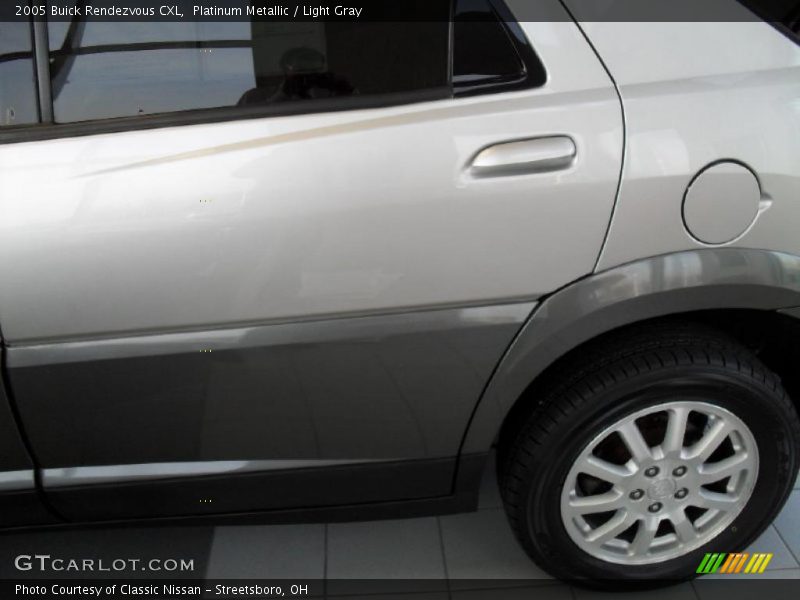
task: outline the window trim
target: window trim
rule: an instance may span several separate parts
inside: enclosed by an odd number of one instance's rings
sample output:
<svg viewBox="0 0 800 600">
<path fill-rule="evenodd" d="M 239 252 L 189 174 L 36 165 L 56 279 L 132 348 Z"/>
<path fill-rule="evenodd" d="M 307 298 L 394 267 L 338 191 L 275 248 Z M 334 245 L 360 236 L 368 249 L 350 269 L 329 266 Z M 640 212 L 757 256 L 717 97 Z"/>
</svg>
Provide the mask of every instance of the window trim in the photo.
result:
<svg viewBox="0 0 800 600">
<path fill-rule="evenodd" d="M 458 88 L 453 82 L 453 36 L 455 0 L 452 0 L 448 45 L 447 85 L 413 91 L 307 100 L 300 102 L 247 107 L 219 107 L 178 111 L 148 115 L 119 117 L 64 123 L 55 123 L 50 72 L 50 53 L 46 18 L 31 19 L 33 51 L 39 108 L 39 122 L 0 128 L 0 144 L 18 143 L 144 130 L 190 125 L 207 124 L 286 116 L 321 114 L 354 110 L 385 108 L 483 94 L 497 93 L 543 86 L 547 79 L 546 71 L 518 22 L 502 0 L 488 0 L 515 49 L 525 69 L 525 76 L 509 80 L 500 78 Z M 202 47 L 204 42 L 198 42 L 195 47 Z"/>
<path fill-rule="evenodd" d="M 0 132 L 0 144 L 87 136 L 101 134 L 155 129 L 169 127 L 204 124 L 307 114 L 312 115 L 366 109 L 383 108 L 452 98 L 452 91 L 448 85 L 418 91 L 305 100 L 301 103 L 289 103 L 249 107 L 223 107 L 182 111 L 139 116 L 119 117 L 70 123 L 44 123 L 5 127 Z"/>
<path fill-rule="evenodd" d="M 762 21 L 768 24 L 788 39 L 796 44 L 800 44 L 800 25 L 797 32 L 780 21 L 775 21 L 773 15 L 767 14 L 759 4 L 752 0 L 739 0 L 740 3 Z M 800 1 L 790 14 L 797 15 L 800 20 Z"/>
<path fill-rule="evenodd" d="M 455 83 L 451 76 L 451 83 L 455 97 L 463 97 L 542 87 L 546 84 L 548 77 L 545 67 L 534 50 L 531 42 L 525 34 L 522 28 L 503 0 L 487 0 L 505 33 L 524 69 L 522 76 L 513 77 L 499 76 L 488 78 L 476 83 L 467 83 L 459 84 Z M 450 68 L 452 69 L 454 50 L 451 46 Z M 454 17 L 451 21 L 451 33 L 454 28 L 455 22 Z M 454 0 L 452 7 L 458 1 Z"/>
<path fill-rule="evenodd" d="M 35 75 L 36 79 L 39 115 L 39 124 L 48 123 L 53 123 L 54 119 L 49 57 L 49 42 L 47 26 L 47 22 L 43 20 L 32 20 L 31 25 Z"/>
</svg>

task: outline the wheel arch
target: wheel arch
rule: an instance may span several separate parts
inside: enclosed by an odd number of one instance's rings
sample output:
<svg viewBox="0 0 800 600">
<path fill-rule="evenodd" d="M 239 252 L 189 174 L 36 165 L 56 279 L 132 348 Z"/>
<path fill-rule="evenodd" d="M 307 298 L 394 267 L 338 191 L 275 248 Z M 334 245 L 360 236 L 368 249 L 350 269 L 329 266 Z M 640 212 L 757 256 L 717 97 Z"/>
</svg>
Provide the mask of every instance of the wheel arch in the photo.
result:
<svg viewBox="0 0 800 600">
<path fill-rule="evenodd" d="M 543 300 L 522 327 L 496 368 L 476 407 L 462 442 L 462 454 L 485 453 L 490 449 L 506 423 L 514 420 L 520 409 L 529 404 L 536 386 L 560 360 L 591 341 L 629 326 L 655 319 L 683 316 L 706 322 L 752 344 L 757 338 L 782 337 L 794 325 L 800 333 L 800 305 L 800 257 L 771 251 L 733 248 L 716 248 L 674 253 L 652 257 L 623 265 L 586 277 L 554 293 Z M 776 365 L 777 356 L 767 356 L 766 364 L 780 373 L 784 365 Z"/>
</svg>

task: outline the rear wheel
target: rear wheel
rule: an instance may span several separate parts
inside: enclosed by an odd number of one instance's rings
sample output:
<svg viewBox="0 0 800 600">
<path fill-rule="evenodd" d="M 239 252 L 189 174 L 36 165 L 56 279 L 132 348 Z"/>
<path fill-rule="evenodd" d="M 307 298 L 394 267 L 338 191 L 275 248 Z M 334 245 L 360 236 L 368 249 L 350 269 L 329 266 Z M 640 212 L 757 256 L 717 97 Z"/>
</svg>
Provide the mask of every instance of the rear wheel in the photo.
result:
<svg viewBox="0 0 800 600">
<path fill-rule="evenodd" d="M 501 491 L 509 520 L 523 546 L 536 562 L 556 576 L 599 584 L 617 581 L 679 580 L 693 576 L 705 553 L 741 551 L 767 527 L 788 497 L 796 474 L 800 428 L 795 410 L 777 379 L 745 348 L 715 332 L 681 325 L 677 327 L 646 327 L 600 343 L 568 363 L 543 394 L 540 402 L 503 455 Z"/>
</svg>

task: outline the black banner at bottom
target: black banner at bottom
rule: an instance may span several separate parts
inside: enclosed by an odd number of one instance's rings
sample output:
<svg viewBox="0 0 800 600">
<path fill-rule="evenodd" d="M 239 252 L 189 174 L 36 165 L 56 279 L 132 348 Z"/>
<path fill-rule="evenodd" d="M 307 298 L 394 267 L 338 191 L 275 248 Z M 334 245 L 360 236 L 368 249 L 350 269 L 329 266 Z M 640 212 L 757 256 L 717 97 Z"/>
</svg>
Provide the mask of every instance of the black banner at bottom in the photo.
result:
<svg viewBox="0 0 800 600">
<path fill-rule="evenodd" d="M 730 600 L 760 597 L 771 600 L 794 599 L 800 597 L 800 580 L 773 578 L 739 578 L 733 576 L 724 578 L 704 578 L 689 582 L 648 582 L 648 589 L 621 581 L 588 582 L 581 581 L 481 579 L 477 580 L 421 580 L 399 579 L 341 580 L 142 580 L 107 580 L 49 579 L 0 580 L 0 598 L 40 598 L 66 600 L 91 599 L 113 600 L 124 599 L 176 600 L 185 598 L 254 599 L 279 598 L 329 598 L 360 597 L 366 600 L 390 597 L 394 600 L 423 600 L 461 597 L 473 599 L 520 600 L 526 598 L 541 600 L 570 600 L 583 594 L 583 588 L 594 588 L 593 594 L 600 597 L 617 598 L 638 599 L 681 600 L 685 598 L 696 598 L 700 600 Z"/>
</svg>

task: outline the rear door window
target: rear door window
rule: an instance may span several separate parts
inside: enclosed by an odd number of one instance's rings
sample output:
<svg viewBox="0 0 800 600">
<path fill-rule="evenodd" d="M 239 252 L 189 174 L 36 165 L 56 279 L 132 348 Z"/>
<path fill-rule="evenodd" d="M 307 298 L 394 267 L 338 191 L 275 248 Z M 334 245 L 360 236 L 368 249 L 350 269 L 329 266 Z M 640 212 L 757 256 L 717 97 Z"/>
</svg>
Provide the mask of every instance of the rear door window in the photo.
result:
<svg viewBox="0 0 800 600">
<path fill-rule="evenodd" d="M 0 126 L 6 126 L 30 124 L 38 122 L 38 99 L 32 45 L 32 32 L 30 22 L 0 22 Z"/>
<path fill-rule="evenodd" d="M 437 19 L 428 21 L 384 22 L 332 20 L 307 21 L 143 22 L 87 20 L 85 16 L 45 22 L 34 37 L 31 22 L 0 23 L 0 126 L 33 124 L 42 121 L 51 126 L 92 123 L 92 132 L 285 114 L 321 112 L 392 105 L 539 86 L 545 82 L 545 71 L 517 22 L 502 0 L 426 0 Z M 35 134 L 9 130 L 13 140 L 73 135 L 91 131 L 88 127 L 38 127 Z M 37 82 L 34 40 L 40 40 L 47 58 Z M 42 97 L 53 105 L 42 106 L 45 116 L 40 115 L 37 83 L 42 85 Z M 135 117 L 159 116 L 144 123 Z"/>
<path fill-rule="evenodd" d="M 517 88 L 535 87 L 543 84 L 545 80 L 545 71 L 518 25 L 501 1 L 490 0 L 455 0 L 453 35 L 453 88 L 457 95 L 488 93 Z"/>
<path fill-rule="evenodd" d="M 380 23 L 314 22 L 137 23 L 79 22 L 49 24 L 52 92 L 56 123 L 62 123 L 224 107 L 252 107 L 330 99 L 349 99 L 448 88 L 449 26 L 445 19 L 439 22 Z M 446 0 L 437 0 L 447 9 Z"/>
</svg>

